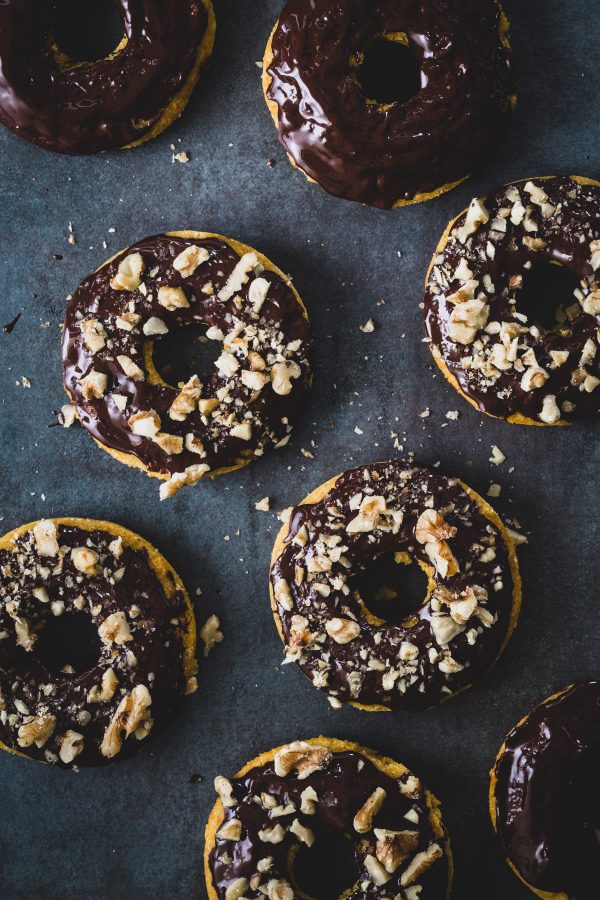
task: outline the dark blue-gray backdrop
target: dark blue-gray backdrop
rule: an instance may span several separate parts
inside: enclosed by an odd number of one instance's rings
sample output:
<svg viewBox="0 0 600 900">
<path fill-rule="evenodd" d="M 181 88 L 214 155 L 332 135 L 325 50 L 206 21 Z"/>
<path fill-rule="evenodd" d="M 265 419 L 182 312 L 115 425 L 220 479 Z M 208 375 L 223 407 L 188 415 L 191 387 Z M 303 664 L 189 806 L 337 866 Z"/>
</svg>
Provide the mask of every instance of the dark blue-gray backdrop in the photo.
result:
<svg viewBox="0 0 600 900">
<path fill-rule="evenodd" d="M 289 168 L 262 98 L 257 63 L 280 6 L 279 0 L 218 0 L 219 29 L 214 58 L 182 119 L 162 137 L 136 150 L 86 158 L 64 158 L 43 152 L 0 129 L 0 325 L 23 313 L 11 335 L 0 331 L 0 514 L 2 531 L 50 514 L 107 517 L 137 530 L 163 550 L 193 592 L 199 585 L 198 619 L 216 611 L 222 620 L 225 640 L 200 667 L 200 689 L 165 734 L 132 761 L 74 775 L 3 754 L 0 760 L 0 897 L 4 900 L 146 900 L 205 897 L 201 864 L 204 821 L 213 802 L 213 777 L 235 771 L 246 759 L 277 743 L 322 733 L 361 741 L 410 765 L 441 798 L 455 850 L 457 900 L 519 900 L 528 896 L 504 863 L 487 815 L 487 772 L 506 730 L 537 701 L 571 681 L 598 676 L 598 519 L 599 421 L 562 429 L 517 428 L 483 417 L 459 398 L 433 369 L 424 337 L 419 304 L 427 262 L 446 223 L 473 195 L 512 178 L 562 172 L 600 176 L 597 54 L 600 16 L 595 0 L 507 1 L 520 68 L 520 100 L 507 145 L 470 182 L 433 203 L 386 213 L 333 199 Z M 422 463 L 437 463 L 484 493 L 492 480 L 503 485 L 496 509 L 517 519 L 531 538 L 519 553 L 525 585 L 522 621 L 497 669 L 470 692 L 427 714 L 371 715 L 350 709 L 335 712 L 294 667 L 281 667 L 282 649 L 271 618 L 267 594 L 268 558 L 278 523 L 274 514 L 255 511 L 254 504 L 267 494 L 278 511 L 342 468 L 396 454 L 392 433 Z M 68 292 L 111 253 L 145 235 L 179 227 L 218 231 L 257 246 L 291 274 L 310 311 L 316 340 L 314 389 L 305 418 L 286 448 L 242 471 L 183 492 L 159 505 L 157 483 L 107 457 L 81 429 L 47 428 L 63 399 L 59 350 L 60 324 Z M 491 444 L 497 444 L 508 458 L 499 468 L 489 462 Z M 192 157 L 188 164 L 172 163 L 171 143 Z M 372 317 L 376 331 L 366 335 L 358 327 Z M 72 221 L 78 244 L 68 243 L 68 222 Z M 456 422 L 444 418 L 454 408 L 461 414 Z"/>
</svg>

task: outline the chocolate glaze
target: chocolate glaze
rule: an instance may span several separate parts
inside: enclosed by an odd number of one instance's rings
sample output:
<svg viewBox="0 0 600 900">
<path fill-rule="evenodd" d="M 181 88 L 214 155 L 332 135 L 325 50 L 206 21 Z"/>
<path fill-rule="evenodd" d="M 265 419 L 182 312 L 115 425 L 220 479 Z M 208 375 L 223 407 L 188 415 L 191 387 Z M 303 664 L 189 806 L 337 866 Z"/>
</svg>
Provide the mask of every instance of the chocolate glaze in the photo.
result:
<svg viewBox="0 0 600 900">
<path fill-rule="evenodd" d="M 597 900 L 600 888 L 600 844 L 597 836 L 600 825 L 600 682 L 579 683 L 537 707 L 508 736 L 494 770 L 496 778 L 495 801 L 498 833 L 507 856 L 527 882 L 538 890 L 565 895 L 571 900 Z"/>
<path fill-rule="evenodd" d="M 163 111 L 184 86 L 195 65 L 199 47 L 208 26 L 208 16 L 202 1 L 192 0 L 183 4 L 177 0 L 114 0 L 122 18 L 127 45 L 112 58 L 68 66 L 60 63 L 52 46 L 52 3 L 37 3 L 30 0 L 5 0 L 0 5 L 0 121 L 18 135 L 47 149 L 63 153 L 91 153 L 124 146 L 140 139 L 155 126 Z"/>
<path fill-rule="evenodd" d="M 567 176 L 518 183 L 497 189 L 482 199 L 490 218 L 464 244 L 457 238 L 458 231 L 466 222 L 466 214 L 461 215 L 454 225 L 446 243 L 438 251 L 426 287 L 424 302 L 426 328 L 433 347 L 438 351 L 463 392 L 484 412 L 504 419 L 516 414 L 538 421 L 546 395 L 555 396 L 563 420 L 572 421 L 597 412 L 600 407 L 600 388 L 587 392 L 582 381 L 572 384 L 588 339 L 597 347 L 600 316 L 585 313 L 579 302 L 599 287 L 600 279 L 592 267 L 590 243 L 600 238 L 600 188 L 593 185 L 579 185 Z M 577 317 L 549 331 L 530 332 L 534 323 L 519 318 L 519 280 L 531 266 L 553 261 L 565 267 L 581 282 L 580 301 L 574 294 L 573 302 Z M 500 335 L 489 332 L 493 322 L 520 326 L 518 357 L 533 349 L 538 364 L 549 376 L 542 388 L 524 390 L 521 383 L 524 369 L 512 367 L 494 374 L 472 366 L 470 362 L 478 341 L 485 340 L 485 354 L 502 339 Z M 452 340 L 449 333 L 450 316 L 455 306 L 446 299 L 459 289 L 464 281 L 453 274 L 464 259 L 478 284 L 475 293 L 489 304 L 487 330 L 479 328 L 474 344 L 465 345 Z M 527 211 L 526 219 L 517 224 L 506 218 L 506 231 L 501 233 L 494 227 L 499 211 L 513 208 L 516 196 Z M 525 188 L 526 183 L 543 189 L 554 212 L 547 217 Z M 600 353 L 584 365 L 586 373 L 595 377 L 600 376 Z M 556 367 L 550 354 L 554 351 L 568 351 L 567 362 Z M 537 250 L 524 244 L 524 239 L 539 238 L 547 245 Z M 548 298 L 549 309 L 558 305 Z M 490 258 L 489 245 L 495 254 Z"/>
<path fill-rule="evenodd" d="M 285 546 L 272 568 L 271 580 L 289 658 L 294 659 L 313 683 L 338 701 L 353 701 L 368 705 L 381 704 L 394 710 L 428 708 L 473 683 L 494 663 L 507 636 L 513 607 L 513 584 L 508 551 L 499 529 L 482 513 L 457 480 L 423 469 L 415 469 L 400 462 L 384 462 L 344 472 L 320 502 L 296 507 L 291 514 Z M 460 572 L 443 577 L 438 570 L 433 576 L 437 588 L 416 611 L 399 624 L 389 621 L 379 625 L 368 622 L 355 594 L 358 579 L 371 560 L 383 553 L 405 552 L 433 572 L 432 559 L 415 536 L 416 522 L 428 507 L 442 512 L 446 523 L 457 528 L 448 542 Z M 485 594 L 476 611 L 448 642 L 440 642 L 432 629 L 432 619 L 448 608 L 434 599 L 445 589 L 464 598 L 472 588 L 481 588 Z M 349 534 L 346 529 L 358 512 L 354 498 L 364 496 L 365 489 L 386 499 L 388 510 L 402 511 L 404 517 L 397 533 L 381 528 L 365 533 Z M 341 536 L 342 556 L 325 575 L 331 593 L 323 597 L 315 586 L 324 576 L 304 575 L 298 584 L 298 567 L 306 574 L 312 556 L 320 557 L 317 541 L 332 534 Z M 354 618 L 360 623 L 360 634 L 348 643 L 338 644 L 325 630 L 333 618 Z M 300 642 L 296 636 L 298 615 L 305 617 L 313 640 Z M 292 609 L 284 609 L 276 589 L 282 578 L 289 586 Z M 449 656 L 463 667 L 454 673 L 440 670 L 441 659 Z M 293 540 L 306 525 L 309 540 L 303 547 Z M 407 658 L 405 644 L 413 645 L 414 659 Z M 482 609 L 487 623 L 477 618 Z"/>
<path fill-rule="evenodd" d="M 234 465 L 242 458 L 263 453 L 264 448 L 285 438 L 300 414 L 309 379 L 307 356 L 310 329 L 292 288 L 273 271 L 265 271 L 262 276 L 269 282 L 269 292 L 258 315 L 247 297 L 254 276 L 226 303 L 217 297 L 240 258 L 230 245 L 218 238 L 199 240 L 162 235 L 146 239 L 122 252 L 116 259 L 83 281 L 74 293 L 66 312 L 63 343 L 64 383 L 76 406 L 81 424 L 105 447 L 135 455 L 151 471 L 174 474 L 200 462 L 214 470 Z M 181 421 L 172 421 L 167 413 L 179 390 L 175 387 L 128 379 L 117 360 L 118 355 L 128 355 L 146 372 L 143 349 L 150 339 L 142 331 L 151 316 L 160 318 L 169 328 L 204 325 L 219 329 L 227 336 L 237 322 L 260 331 L 264 355 L 281 353 L 300 367 L 300 377 L 292 379 L 292 389 L 287 395 L 276 394 L 269 384 L 257 394 L 239 380 L 243 368 L 250 368 L 240 352 L 240 368 L 232 379 L 215 369 L 201 389 L 203 399 L 215 398 L 227 386 L 232 403 L 222 403 L 206 418 L 197 409 Z M 205 455 L 201 457 L 184 446 L 183 453 L 169 454 L 149 438 L 134 434 L 127 423 L 133 413 L 153 409 L 160 415 L 163 431 L 183 437 L 192 431 L 204 444 Z M 110 283 L 122 259 L 135 251 L 142 254 L 145 266 L 143 277 L 146 293 L 112 289 Z M 178 254 L 192 244 L 206 249 L 211 255 L 186 279 L 171 265 Z M 107 336 L 106 347 L 92 355 L 82 337 L 80 321 L 91 316 L 102 321 Z M 84 400 L 79 381 L 92 369 L 108 374 L 108 386 L 103 399 Z M 169 311 L 158 302 L 158 288 L 165 285 L 183 288 L 190 306 Z M 117 328 L 116 320 L 133 300 L 141 321 L 131 332 Z M 233 411 L 237 421 L 252 421 L 252 435 L 249 441 L 231 435 L 227 417 Z M 114 392 L 127 396 L 127 408 L 122 410 L 112 401 Z M 294 341 L 300 342 L 295 350 L 285 349 Z"/>
<path fill-rule="evenodd" d="M 500 39 L 501 9 L 497 0 L 343 0 L 287 0 L 272 40 L 273 59 L 266 71 L 272 80 L 266 94 L 278 107 L 279 139 L 295 164 L 332 195 L 390 209 L 398 200 L 411 200 L 463 178 L 500 142 L 508 124 L 514 90 L 509 51 Z M 420 91 L 405 102 L 383 105 L 367 101 L 358 79 L 359 71 L 353 62 L 379 34 L 405 33 L 420 68 Z"/>
<path fill-rule="evenodd" d="M 168 600 L 145 552 L 122 545 L 122 554 L 116 557 L 109 547 L 115 536 L 99 530 L 90 531 L 61 524 L 58 528 L 59 555 L 40 557 L 31 531 L 19 536 L 11 550 L 0 550 L 0 739 L 6 746 L 35 759 L 65 766 L 59 755 L 61 736 L 70 729 L 84 737 L 84 749 L 71 763 L 77 766 L 98 766 L 110 761 L 98 751 L 106 730 L 123 696 L 140 684 L 148 688 L 152 701 L 149 711 L 154 723 L 151 734 L 172 716 L 185 689 L 182 634 L 187 627 L 189 615 L 181 592 L 176 590 Z M 49 671 L 36 655 L 36 642 L 46 623 L 57 615 L 88 617 L 97 628 L 114 612 L 125 612 L 132 638 L 123 644 L 101 642 L 100 658 L 92 668 L 78 673 Z M 19 744 L 19 729 L 31 717 L 51 714 L 57 719 L 53 733 L 43 746 Z M 85 546 L 99 554 L 98 573 L 91 577 L 76 570 L 69 550 Z M 89 702 L 88 693 L 101 684 L 103 674 L 111 668 L 119 680 L 113 698 L 105 702 Z M 126 739 L 116 759 L 131 756 L 146 743 L 133 736 Z M 28 651 L 19 640 L 16 625 L 24 622 L 34 644 Z M 43 586 L 49 599 L 40 601 L 32 592 Z M 57 614 L 55 604 L 64 604 L 64 610 Z"/>
<path fill-rule="evenodd" d="M 385 789 L 387 795 L 382 809 L 374 816 L 373 827 L 399 831 L 418 831 L 418 843 L 415 853 L 425 850 L 435 841 L 443 848 L 445 841 L 437 836 L 433 829 L 424 791 L 420 785 L 414 799 L 403 794 L 401 788 L 411 776 L 409 772 L 400 779 L 389 777 L 358 751 L 335 752 L 325 767 L 300 780 L 295 771 L 284 777 L 276 775 L 273 763 L 258 766 L 239 779 L 232 780 L 235 805 L 225 809 L 223 824 L 235 818 L 242 822 L 242 838 L 237 843 L 217 837 L 210 856 L 213 885 L 220 899 L 224 898 L 228 886 L 241 876 L 250 880 L 257 872 L 257 862 L 267 856 L 273 856 L 273 864 L 263 881 L 274 879 L 293 880 L 288 864 L 289 848 L 300 845 L 298 839 L 288 831 L 281 842 L 274 844 L 262 842 L 257 833 L 278 823 L 286 830 L 295 819 L 315 833 L 315 847 L 332 832 L 348 835 L 355 847 L 355 866 L 348 873 L 348 888 L 356 881 L 358 886 L 347 896 L 353 900 L 365 897 L 396 897 L 403 900 L 407 895 L 400 885 L 400 878 L 410 860 L 406 860 L 385 885 L 377 887 L 370 879 L 364 864 L 366 854 L 374 854 L 376 841 L 372 828 L 367 834 L 359 835 L 353 827 L 354 816 L 377 788 Z M 449 874 L 446 855 L 437 860 L 414 882 L 422 887 L 418 900 L 446 900 Z M 288 815 L 271 818 L 268 809 L 255 800 L 268 793 L 280 807 L 293 803 L 294 809 Z M 310 786 L 318 797 L 314 814 L 306 815 L 300 811 L 300 794 Z M 263 893 L 252 889 L 243 891 L 245 897 L 263 897 Z M 404 818 L 412 809 L 418 816 L 417 825 Z"/>
</svg>

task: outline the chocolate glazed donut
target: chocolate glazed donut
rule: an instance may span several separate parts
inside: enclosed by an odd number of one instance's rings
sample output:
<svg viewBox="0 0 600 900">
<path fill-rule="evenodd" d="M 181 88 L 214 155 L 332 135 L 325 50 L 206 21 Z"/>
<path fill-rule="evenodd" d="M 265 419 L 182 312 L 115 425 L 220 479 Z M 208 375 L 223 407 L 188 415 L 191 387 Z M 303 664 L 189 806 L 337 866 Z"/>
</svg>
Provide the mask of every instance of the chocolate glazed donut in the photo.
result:
<svg viewBox="0 0 600 900">
<path fill-rule="evenodd" d="M 306 741 L 298 741 L 269 751 L 248 762 L 232 781 L 220 775 L 214 781 L 219 798 L 211 813 L 205 835 L 205 874 L 209 900 L 232 900 L 267 897 L 271 900 L 311 899 L 312 890 L 299 879 L 306 868 L 315 867 L 312 880 L 318 884 L 318 897 L 339 895 L 347 900 L 390 898 L 397 900 L 448 900 L 452 876 L 452 857 L 439 802 L 404 765 L 351 742 L 322 737 Z M 316 867 L 309 858 L 298 855 L 305 851 L 321 855 Z M 349 852 L 336 859 L 345 839 Z"/>
<path fill-rule="evenodd" d="M 53 42 L 52 31 L 53 2 L 39 3 L 34 0 L 5 0 L 0 5 L 0 121 L 18 135 L 46 149 L 63 153 L 84 154 L 139 144 L 160 134 L 181 114 L 199 77 L 200 71 L 212 52 L 215 33 L 215 20 L 211 0 L 114 0 L 123 20 L 124 38 L 111 55 L 97 62 L 73 64 Z"/>
<path fill-rule="evenodd" d="M 424 300 L 425 322 L 433 356 L 448 381 L 474 406 L 489 415 L 522 425 L 564 425 L 600 411 L 600 356 L 598 352 L 600 317 L 600 184 L 587 178 L 562 176 L 535 179 L 509 184 L 473 201 L 468 208 L 448 225 L 429 267 Z M 557 310 L 555 324 L 546 327 L 530 319 L 519 308 L 520 292 L 529 273 L 545 263 L 573 274 L 572 301 Z M 556 305 L 550 288 L 543 300 L 552 314 Z"/>
<path fill-rule="evenodd" d="M 514 99 L 507 21 L 498 0 L 363 0 L 288 0 L 269 40 L 263 63 L 263 86 L 267 103 L 291 162 L 332 195 L 386 209 L 432 198 L 461 182 L 499 144 L 506 129 Z M 375 56 L 381 43 L 403 45 L 417 70 L 414 95 L 379 103 L 361 83 L 366 58 L 372 45 Z"/>
<path fill-rule="evenodd" d="M 286 645 L 286 661 L 295 661 L 316 688 L 326 691 L 334 708 L 345 702 L 370 711 L 425 709 L 442 701 L 473 684 L 499 657 L 517 623 L 521 600 L 519 572 L 512 540 L 496 514 L 482 498 L 456 479 L 391 460 L 351 470 L 322 485 L 291 512 L 288 524 L 280 530 L 273 552 L 270 584 L 272 608 L 279 633 Z M 404 612 L 397 623 L 372 615 L 361 596 L 360 579 L 371 563 L 391 554 L 398 565 L 416 561 L 428 577 L 427 593 L 417 609 Z M 390 616 L 394 617 L 394 598 L 401 602 L 401 595 L 389 600 Z"/>
<path fill-rule="evenodd" d="M 76 518 L 58 518 L 27 524 L 0 538 L 0 747 L 16 754 L 62 767 L 98 766 L 134 755 L 173 716 L 182 695 L 196 691 L 195 622 L 189 597 L 178 575 L 154 547 L 134 533 L 114 523 Z M 82 637 L 86 625 L 93 640 Z"/>
<path fill-rule="evenodd" d="M 81 283 L 70 300 L 65 319 L 63 342 L 64 383 L 83 426 L 105 450 L 121 461 L 164 480 L 160 499 L 171 496 L 181 487 L 246 465 L 270 447 L 285 444 L 300 413 L 311 379 L 309 362 L 310 336 L 307 313 L 289 279 L 265 257 L 245 245 L 218 235 L 196 232 L 176 232 L 145 239 L 114 257 Z M 153 342 L 178 327 L 206 326 L 206 337 L 221 345 L 222 351 L 204 385 L 196 374 L 176 387 L 165 383 L 153 364 Z"/>
<path fill-rule="evenodd" d="M 534 893 L 545 900 L 598 900 L 600 885 L 600 682 L 578 683 L 551 697 L 533 710 L 511 731 L 500 751 L 491 774 L 490 793 L 490 813 L 510 866 Z"/>
</svg>

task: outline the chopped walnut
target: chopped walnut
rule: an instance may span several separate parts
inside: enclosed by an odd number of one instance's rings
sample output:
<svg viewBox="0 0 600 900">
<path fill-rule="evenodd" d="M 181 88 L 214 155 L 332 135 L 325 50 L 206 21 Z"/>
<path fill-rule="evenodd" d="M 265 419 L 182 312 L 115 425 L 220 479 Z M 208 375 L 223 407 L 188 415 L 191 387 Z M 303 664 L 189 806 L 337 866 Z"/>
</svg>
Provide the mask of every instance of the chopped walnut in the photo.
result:
<svg viewBox="0 0 600 900">
<path fill-rule="evenodd" d="M 110 668 L 103 673 L 100 687 L 95 685 L 89 691 L 87 696 L 88 702 L 95 703 L 104 703 L 110 701 L 113 697 L 119 682 L 117 677 L 113 669 Z"/>
<path fill-rule="evenodd" d="M 302 741 L 296 741 L 282 748 L 274 756 L 274 769 L 277 776 L 283 777 L 287 775 L 294 769 L 298 772 L 298 778 L 302 780 L 314 772 L 325 768 L 332 758 L 332 754 L 328 749 Z"/>
<path fill-rule="evenodd" d="M 382 516 L 386 511 L 386 501 L 384 497 L 375 495 L 369 495 L 364 498 L 360 504 L 358 515 L 347 524 L 346 529 L 349 534 L 368 532 L 372 531 L 376 528 L 380 521 Z"/>
<path fill-rule="evenodd" d="M 214 781 L 214 787 L 224 806 L 229 808 L 236 805 L 236 801 L 233 795 L 233 787 L 230 781 L 226 778 L 222 776 L 217 776 Z"/>
<path fill-rule="evenodd" d="M 84 738 L 81 734 L 69 729 L 58 739 L 59 745 L 59 755 L 62 762 L 69 765 L 84 749 Z"/>
<path fill-rule="evenodd" d="M 108 382 L 107 375 L 91 369 L 87 375 L 83 378 L 79 382 L 84 399 L 88 400 L 97 399 L 104 397 L 107 387 Z"/>
<path fill-rule="evenodd" d="M 417 831 L 393 831 L 375 828 L 374 832 L 377 840 L 376 851 L 376 857 L 389 874 L 393 874 L 405 860 L 409 858 L 417 849 L 419 836 Z"/>
<path fill-rule="evenodd" d="M 168 310 L 172 311 L 179 308 L 186 308 L 190 305 L 182 288 L 163 285 L 158 290 L 158 303 Z"/>
<path fill-rule="evenodd" d="M 117 355 L 117 361 L 127 377 L 135 381 L 141 381 L 145 378 L 143 370 L 128 356 L 124 355 Z"/>
<path fill-rule="evenodd" d="M 303 843 L 310 848 L 314 844 L 315 836 L 313 831 L 300 823 L 300 822 L 297 818 L 293 820 L 292 824 L 289 828 L 289 832 L 293 834 Z"/>
<path fill-rule="evenodd" d="M 349 643 L 357 638 L 361 631 L 359 623 L 353 620 L 335 617 L 327 622 L 325 627 L 328 635 L 338 644 L 345 644 Z"/>
<path fill-rule="evenodd" d="M 225 895 L 225 900 L 241 900 L 241 899 L 249 886 L 248 878 L 242 877 L 236 879 L 228 885 Z"/>
<path fill-rule="evenodd" d="M 141 283 L 141 277 L 144 270 L 144 262 L 140 253 L 136 252 L 125 257 L 120 263 L 116 274 L 112 279 L 110 283 L 112 288 L 116 290 L 121 290 L 134 291 L 138 289 Z"/>
<path fill-rule="evenodd" d="M 122 645 L 132 640 L 132 634 L 124 612 L 120 611 L 111 614 L 101 623 L 98 629 L 99 634 L 102 640 L 106 645 L 110 646 L 113 642 Z"/>
<path fill-rule="evenodd" d="M 201 390 L 201 383 L 197 375 L 193 375 L 188 381 L 174 400 L 169 409 L 169 416 L 172 420 L 179 421 L 184 421 L 189 414 L 196 409 Z"/>
<path fill-rule="evenodd" d="M 169 329 L 163 319 L 152 315 L 143 325 L 143 334 L 150 337 L 153 336 L 162 335 L 168 333 Z"/>
<path fill-rule="evenodd" d="M 134 733 L 142 739 L 148 735 L 151 725 L 151 720 L 149 720 L 149 708 L 152 702 L 150 693 L 144 685 L 137 685 L 131 692 L 123 697 L 105 732 L 100 748 L 101 754 L 107 758 L 111 758 L 117 755 L 121 750 L 123 737 L 127 738 Z"/>
<path fill-rule="evenodd" d="M 59 420 L 62 427 L 67 428 L 71 427 L 77 419 L 77 414 L 76 407 L 72 404 L 64 404 L 61 408 L 59 416 Z"/>
<path fill-rule="evenodd" d="M 474 198 L 468 208 L 464 224 L 457 230 L 457 236 L 459 241 L 464 244 L 470 236 L 477 232 L 480 226 L 489 221 L 489 214 L 482 200 L 478 198 Z"/>
<path fill-rule="evenodd" d="M 152 437 L 153 442 L 157 444 L 167 455 L 177 455 L 183 452 L 184 444 L 183 438 L 180 436 L 163 432 L 159 432 Z"/>
<path fill-rule="evenodd" d="M 443 856 L 443 851 L 439 844 L 433 843 L 426 850 L 419 853 L 415 856 L 408 867 L 403 873 L 401 877 L 401 883 L 402 887 L 406 887 L 411 884 L 438 859 Z"/>
<path fill-rule="evenodd" d="M 391 877 L 382 864 L 378 861 L 376 857 L 371 854 L 367 854 L 364 861 L 367 872 L 373 883 L 377 886 L 381 886 L 387 883 Z"/>
<path fill-rule="evenodd" d="M 223 825 L 217 833 L 217 837 L 222 839 L 229 840 L 236 842 L 240 840 L 242 831 L 242 821 L 236 818 L 232 818 Z"/>
<path fill-rule="evenodd" d="M 295 363 L 280 362 L 274 364 L 271 370 L 271 375 L 272 385 L 274 392 L 280 395 L 286 395 L 290 393 L 292 389 L 291 379 L 300 377 L 300 367 Z"/>
<path fill-rule="evenodd" d="M 224 640 L 224 636 L 220 629 L 220 620 L 214 613 L 206 621 L 200 630 L 200 636 L 204 645 L 203 655 L 207 657 L 214 646 L 220 643 Z"/>
<path fill-rule="evenodd" d="M 259 265 L 259 261 L 255 252 L 251 251 L 246 253 L 241 257 L 231 273 L 225 285 L 218 293 L 219 300 L 224 302 L 230 300 L 235 294 L 239 292 L 250 276 L 250 272 Z"/>
<path fill-rule="evenodd" d="M 25 748 L 30 746 L 35 743 L 36 747 L 41 748 L 44 746 L 54 731 L 56 724 L 56 716 L 49 714 L 46 714 L 27 718 L 18 730 L 18 742 L 19 746 Z"/>
<path fill-rule="evenodd" d="M 553 424 L 560 420 L 561 413 L 554 395 L 547 395 L 543 401 L 542 409 L 539 415 L 540 420 L 548 424 Z"/>
<path fill-rule="evenodd" d="M 96 552 L 85 547 L 75 547 L 71 549 L 71 559 L 76 569 L 86 575 L 92 577 L 98 574 L 98 569 L 97 565 L 99 557 Z"/>
<path fill-rule="evenodd" d="M 101 322 L 97 319 L 86 319 L 81 322 L 80 326 L 86 346 L 92 354 L 94 354 L 104 348 L 106 344 L 106 332 Z"/>
<path fill-rule="evenodd" d="M 152 438 L 160 431 L 161 423 L 160 417 L 156 411 L 152 410 L 138 412 L 129 417 L 128 422 L 129 427 L 135 435 Z"/>
<path fill-rule="evenodd" d="M 354 830 L 363 835 L 372 829 L 373 825 L 373 820 L 382 807 L 387 795 L 385 790 L 381 787 L 377 787 L 354 816 L 353 824 Z"/>
<path fill-rule="evenodd" d="M 182 278 L 187 278 L 191 276 L 202 263 L 207 261 L 210 255 L 207 249 L 193 244 L 187 247 L 177 255 L 173 261 L 173 268 L 180 273 Z"/>
<path fill-rule="evenodd" d="M 59 551 L 59 547 L 57 539 L 57 529 L 55 523 L 49 520 L 40 520 L 33 528 L 33 532 L 37 553 L 41 556 L 48 556 L 53 557 L 57 555 Z"/>
</svg>

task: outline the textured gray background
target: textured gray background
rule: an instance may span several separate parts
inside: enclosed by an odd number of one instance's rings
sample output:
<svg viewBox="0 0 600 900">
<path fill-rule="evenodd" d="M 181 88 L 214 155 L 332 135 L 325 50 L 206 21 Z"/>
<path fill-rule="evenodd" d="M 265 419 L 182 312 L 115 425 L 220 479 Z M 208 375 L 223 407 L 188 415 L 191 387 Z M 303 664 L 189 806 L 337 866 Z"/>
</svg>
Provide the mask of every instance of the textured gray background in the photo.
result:
<svg viewBox="0 0 600 900">
<path fill-rule="evenodd" d="M 486 813 L 487 771 L 506 730 L 534 703 L 574 679 L 596 677 L 599 648 L 597 580 L 599 421 L 564 429 L 522 429 L 485 418 L 462 401 L 432 369 L 418 307 L 427 261 L 447 220 L 476 193 L 513 178 L 565 171 L 600 177 L 597 52 L 600 24 L 596 0 L 507 1 L 520 68 L 520 101 L 511 137 L 495 158 L 470 182 L 434 203 L 386 213 L 332 199 L 289 168 L 262 100 L 257 61 L 279 9 L 279 0 L 219 0 L 217 51 L 182 120 L 158 139 L 137 150 L 76 159 L 48 155 L 3 131 L 0 135 L 0 325 L 23 311 L 13 334 L 0 333 L 0 486 L 2 531 L 44 515 L 108 517 L 140 532 L 165 552 L 193 592 L 199 585 L 198 620 L 217 611 L 227 638 L 201 667 L 200 688 L 170 729 L 135 760 L 75 775 L 3 755 L 0 761 L 0 897 L 15 900 L 44 896 L 50 900 L 147 900 L 205 897 L 201 867 L 202 835 L 217 772 L 232 774 L 247 758 L 280 742 L 324 733 L 359 741 L 407 762 L 441 798 L 456 854 L 455 899 L 517 900 L 529 896 L 505 866 Z M 254 511 L 254 502 L 269 494 L 275 511 L 294 503 L 339 469 L 395 454 L 392 431 L 422 464 L 437 462 L 484 493 L 492 480 L 504 487 L 496 509 L 518 519 L 531 540 L 520 552 L 525 591 L 522 621 L 497 669 L 470 692 L 427 714 L 370 715 L 350 709 L 335 712 L 294 667 L 280 667 L 282 649 L 270 615 L 266 588 L 269 554 L 278 523 L 273 514 Z M 178 227 L 228 233 L 262 250 L 292 275 L 313 319 L 315 387 L 305 419 L 287 447 L 241 472 L 187 490 L 159 506 L 157 483 L 109 459 L 81 429 L 47 428 L 63 399 L 58 338 L 67 293 L 109 254 L 145 235 Z M 492 443 L 506 452 L 507 462 L 497 469 L 488 462 Z M 187 165 L 171 162 L 171 142 L 192 157 Z M 371 316 L 377 325 L 372 335 L 358 329 Z M 66 241 L 71 220 L 79 243 Z M 450 409 L 460 410 L 458 422 L 444 419 Z M 16 384 L 24 375 L 32 381 L 30 390 Z M 312 448 L 316 459 L 305 459 L 300 448 Z M 428 405 L 431 418 L 417 416 Z"/>
</svg>

